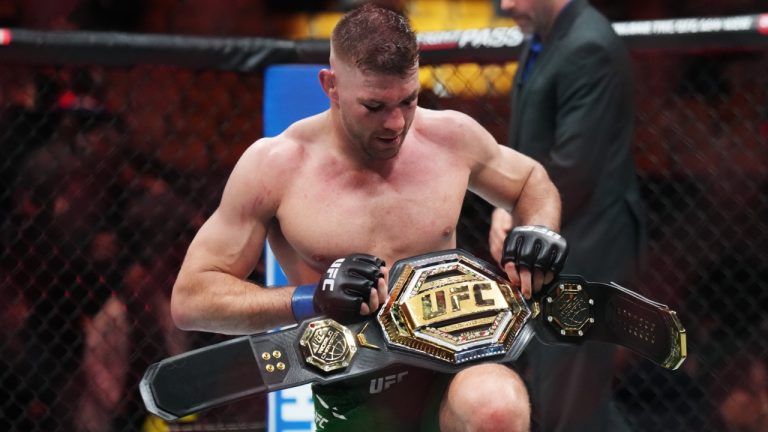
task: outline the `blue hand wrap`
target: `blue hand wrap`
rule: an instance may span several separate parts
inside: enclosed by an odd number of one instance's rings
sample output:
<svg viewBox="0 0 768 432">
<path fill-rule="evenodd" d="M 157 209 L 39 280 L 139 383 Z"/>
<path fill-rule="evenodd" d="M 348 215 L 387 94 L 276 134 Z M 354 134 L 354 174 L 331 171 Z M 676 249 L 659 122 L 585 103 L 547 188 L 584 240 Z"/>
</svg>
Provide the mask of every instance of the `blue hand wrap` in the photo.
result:
<svg viewBox="0 0 768 432">
<path fill-rule="evenodd" d="M 295 290 L 292 296 L 291 303 L 292 311 L 297 322 L 300 322 L 307 318 L 317 315 L 317 313 L 314 308 L 313 296 L 316 289 L 316 285 L 299 285 Z"/>
</svg>

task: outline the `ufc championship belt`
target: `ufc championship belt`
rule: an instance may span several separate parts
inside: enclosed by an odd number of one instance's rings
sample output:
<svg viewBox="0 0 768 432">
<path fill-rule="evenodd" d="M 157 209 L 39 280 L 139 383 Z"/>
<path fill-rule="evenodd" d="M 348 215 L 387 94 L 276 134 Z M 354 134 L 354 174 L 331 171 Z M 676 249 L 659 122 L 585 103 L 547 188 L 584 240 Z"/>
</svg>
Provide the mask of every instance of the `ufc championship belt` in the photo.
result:
<svg viewBox="0 0 768 432">
<path fill-rule="evenodd" d="M 519 289 L 512 287 L 501 270 L 461 250 L 456 249 L 422 255 L 398 261 L 391 270 L 389 281 L 390 297 L 377 314 L 357 323 L 344 325 L 325 317 L 310 318 L 293 327 L 241 337 L 166 359 L 149 367 L 140 384 L 141 393 L 148 411 L 166 420 L 172 420 L 246 397 L 309 383 L 329 383 L 367 374 L 394 364 L 403 364 L 450 373 L 481 362 L 512 362 L 518 358 L 534 334 L 547 344 L 580 344 L 586 341 L 606 342 L 626 347 L 668 369 L 677 369 L 686 357 L 686 333 L 675 312 L 619 285 L 586 281 L 580 276 L 562 275 L 531 302 L 525 301 Z"/>
</svg>

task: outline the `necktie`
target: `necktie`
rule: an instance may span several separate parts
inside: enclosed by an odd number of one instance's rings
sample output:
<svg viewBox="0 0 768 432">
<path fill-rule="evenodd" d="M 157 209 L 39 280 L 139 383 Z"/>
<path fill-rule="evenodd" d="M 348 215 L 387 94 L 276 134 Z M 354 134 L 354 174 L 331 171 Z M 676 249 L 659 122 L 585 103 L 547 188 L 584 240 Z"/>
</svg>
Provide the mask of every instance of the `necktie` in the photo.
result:
<svg viewBox="0 0 768 432">
<path fill-rule="evenodd" d="M 540 38 L 536 35 L 534 35 L 531 44 L 526 63 L 524 67 L 522 77 L 522 81 L 525 82 L 528 78 L 535 62 L 543 47 Z"/>
</svg>

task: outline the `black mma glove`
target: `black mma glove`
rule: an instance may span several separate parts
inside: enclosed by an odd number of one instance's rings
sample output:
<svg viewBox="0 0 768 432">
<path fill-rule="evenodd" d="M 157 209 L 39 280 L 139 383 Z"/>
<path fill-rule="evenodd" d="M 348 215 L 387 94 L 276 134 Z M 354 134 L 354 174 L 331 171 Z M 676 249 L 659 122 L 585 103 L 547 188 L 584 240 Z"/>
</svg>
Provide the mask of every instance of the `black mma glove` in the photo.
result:
<svg viewBox="0 0 768 432">
<path fill-rule="evenodd" d="M 518 268 L 527 267 L 533 275 L 534 269 L 541 270 L 544 275 L 550 271 L 556 276 L 563 268 L 568 252 L 568 246 L 566 241 L 562 236 L 546 227 L 538 225 L 514 227 L 505 239 L 501 262 L 502 267 L 508 262 L 513 262 Z"/>
<path fill-rule="evenodd" d="M 314 315 L 323 314 L 339 322 L 350 322 L 360 317 L 360 307 L 363 302 L 367 302 L 370 296 L 370 289 L 377 289 L 378 279 L 384 277 L 380 267 L 385 265 L 384 261 L 374 256 L 366 254 L 351 254 L 335 261 L 328 269 L 317 285 L 304 285 L 297 287 L 292 298 L 292 308 L 297 322 Z"/>
</svg>

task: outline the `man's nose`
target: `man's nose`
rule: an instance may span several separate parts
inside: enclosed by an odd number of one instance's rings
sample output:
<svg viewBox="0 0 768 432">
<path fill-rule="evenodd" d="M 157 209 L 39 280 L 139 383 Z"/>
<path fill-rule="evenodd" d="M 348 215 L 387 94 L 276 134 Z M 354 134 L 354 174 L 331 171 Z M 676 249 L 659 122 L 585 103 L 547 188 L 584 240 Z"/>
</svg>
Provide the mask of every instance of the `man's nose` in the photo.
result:
<svg viewBox="0 0 768 432">
<path fill-rule="evenodd" d="M 514 8 L 515 4 L 515 0 L 501 0 L 500 5 L 502 10 L 510 10 Z"/>
<path fill-rule="evenodd" d="M 404 128 L 405 124 L 405 115 L 402 109 L 396 108 L 389 112 L 385 121 L 384 126 L 387 130 L 400 131 Z"/>
</svg>

